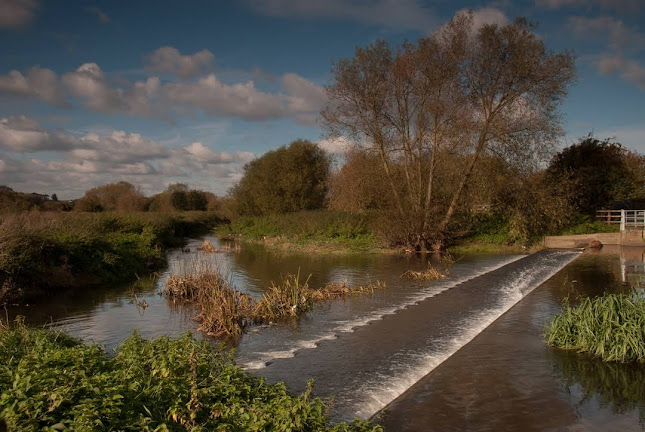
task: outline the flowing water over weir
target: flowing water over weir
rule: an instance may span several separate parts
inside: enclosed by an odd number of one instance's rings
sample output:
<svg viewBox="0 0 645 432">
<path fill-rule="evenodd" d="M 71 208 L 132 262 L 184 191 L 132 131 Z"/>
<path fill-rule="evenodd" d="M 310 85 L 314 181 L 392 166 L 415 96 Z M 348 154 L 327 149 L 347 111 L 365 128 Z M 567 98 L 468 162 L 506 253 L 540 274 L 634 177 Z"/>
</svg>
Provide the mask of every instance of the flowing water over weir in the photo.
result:
<svg viewBox="0 0 645 432">
<path fill-rule="evenodd" d="M 254 341 L 252 336 L 241 343 L 237 360 L 272 381 L 284 381 L 291 388 L 297 391 L 303 389 L 308 378 L 315 378 L 317 395 L 334 397 L 332 418 L 347 420 L 357 416 L 368 418 L 401 394 L 413 384 L 462 347 L 532 290 L 545 281 L 577 256 L 576 252 L 545 251 L 529 256 L 508 258 L 446 280 L 430 283 L 401 298 L 399 302 L 344 320 L 329 319 L 326 323 L 316 322 L 315 329 L 310 329 L 305 321 L 294 338 L 277 337 L 273 340 L 264 333 Z M 271 350 L 261 350 L 260 345 L 275 344 Z"/>
</svg>

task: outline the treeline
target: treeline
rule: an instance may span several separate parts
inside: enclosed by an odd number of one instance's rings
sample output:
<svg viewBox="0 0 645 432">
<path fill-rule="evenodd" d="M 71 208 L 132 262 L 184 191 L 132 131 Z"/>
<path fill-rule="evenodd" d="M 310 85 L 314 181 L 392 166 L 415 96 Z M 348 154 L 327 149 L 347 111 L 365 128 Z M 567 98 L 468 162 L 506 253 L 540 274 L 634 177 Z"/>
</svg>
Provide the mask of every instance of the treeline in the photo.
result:
<svg viewBox="0 0 645 432">
<path fill-rule="evenodd" d="M 0 186 L 0 211 L 10 212 L 31 210 L 52 211 L 104 212 L 126 212 L 149 211 L 156 212 L 181 211 L 218 211 L 221 206 L 221 199 L 213 193 L 189 188 L 184 184 L 178 183 L 169 185 L 163 192 L 147 197 L 141 192 L 140 188 L 125 181 L 121 181 L 92 188 L 85 192 L 84 196 L 78 199 L 62 201 L 58 199 L 56 194 L 49 195 L 36 193 L 25 193 L 17 192 L 6 186 Z"/>
<path fill-rule="evenodd" d="M 447 244 L 462 237 L 475 237 L 489 242 L 531 244 L 547 234 L 555 234 L 581 223 L 589 224 L 598 209 L 617 207 L 626 208 L 645 205 L 645 157 L 609 139 L 601 140 L 589 135 L 552 156 L 548 165 L 530 167 L 514 165 L 503 157 L 492 153 L 483 154 L 463 193 L 445 237 Z M 266 154 L 245 166 L 243 178 L 223 201 L 234 230 L 258 239 L 265 235 L 289 235 L 293 229 L 284 227 L 275 231 L 281 215 L 286 225 L 302 228 L 305 224 L 312 233 L 300 233 L 299 237 L 326 231 L 329 237 L 352 237 L 347 227 L 361 226 L 355 237 L 365 236 L 366 220 L 370 220 L 370 230 L 392 246 L 420 246 L 417 238 L 410 234 L 410 225 L 397 211 L 391 180 L 384 175 L 382 160 L 376 155 L 356 148 L 350 149 L 339 167 L 333 168 L 331 157 L 311 142 L 299 140 Z M 443 166 L 433 173 L 434 200 L 445 203 L 459 185 L 455 177 L 472 156 L 468 154 L 440 154 L 444 159 Z M 388 164 L 394 189 L 403 193 L 407 186 L 405 162 L 400 161 Z M 332 210 L 333 217 L 311 216 L 285 217 L 301 210 Z M 348 215 L 361 218 L 361 224 L 350 223 Z M 439 229 L 436 225 L 430 225 L 428 230 Z M 319 227 L 312 226 L 317 220 Z"/>
</svg>

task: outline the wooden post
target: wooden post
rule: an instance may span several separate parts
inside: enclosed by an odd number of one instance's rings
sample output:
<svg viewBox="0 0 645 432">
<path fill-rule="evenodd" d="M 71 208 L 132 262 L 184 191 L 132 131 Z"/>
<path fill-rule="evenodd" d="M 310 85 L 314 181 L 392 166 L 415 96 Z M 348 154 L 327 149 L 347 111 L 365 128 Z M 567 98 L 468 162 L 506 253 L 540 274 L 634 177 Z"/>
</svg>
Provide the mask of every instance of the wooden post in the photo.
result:
<svg viewBox="0 0 645 432">
<path fill-rule="evenodd" d="M 626 228 L 626 219 L 625 210 L 623 209 L 621 210 L 621 214 L 620 231 L 623 232 L 624 232 Z"/>
</svg>

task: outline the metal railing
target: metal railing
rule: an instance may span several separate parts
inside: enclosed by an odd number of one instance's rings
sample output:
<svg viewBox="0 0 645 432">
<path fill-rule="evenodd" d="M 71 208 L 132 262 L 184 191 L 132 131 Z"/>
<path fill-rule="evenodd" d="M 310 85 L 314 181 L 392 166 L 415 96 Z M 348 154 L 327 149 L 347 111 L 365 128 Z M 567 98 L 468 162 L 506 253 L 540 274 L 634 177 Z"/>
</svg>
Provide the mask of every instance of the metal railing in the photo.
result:
<svg viewBox="0 0 645 432">
<path fill-rule="evenodd" d="M 620 224 L 621 231 L 623 231 L 628 227 L 645 228 L 645 210 L 598 210 L 596 213 L 596 219 L 609 224 Z"/>
</svg>

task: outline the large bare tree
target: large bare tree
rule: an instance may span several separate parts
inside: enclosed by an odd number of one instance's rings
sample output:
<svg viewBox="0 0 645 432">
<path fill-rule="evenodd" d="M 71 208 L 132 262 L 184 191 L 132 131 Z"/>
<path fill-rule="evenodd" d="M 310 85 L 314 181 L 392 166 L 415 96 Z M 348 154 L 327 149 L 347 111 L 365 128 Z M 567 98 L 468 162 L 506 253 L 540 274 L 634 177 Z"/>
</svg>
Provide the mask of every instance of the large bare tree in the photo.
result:
<svg viewBox="0 0 645 432">
<path fill-rule="evenodd" d="M 356 50 L 356 56 L 334 63 L 335 82 L 326 88 L 330 104 L 321 112 L 330 135 L 344 135 L 352 138 L 360 150 L 377 155 L 391 192 L 397 218 L 408 229 L 405 241 L 422 250 L 440 248 L 481 156 L 491 151 L 512 163 L 527 164 L 550 150 L 562 131 L 557 110 L 575 76 L 574 58 L 569 52 L 555 53 L 548 50 L 532 26 L 522 19 L 506 26 L 488 25 L 476 30 L 472 13 L 459 13 L 445 26 L 416 44 L 406 43 L 394 51 L 383 40 Z M 442 176 L 448 169 L 454 171 L 448 176 Z"/>
</svg>

